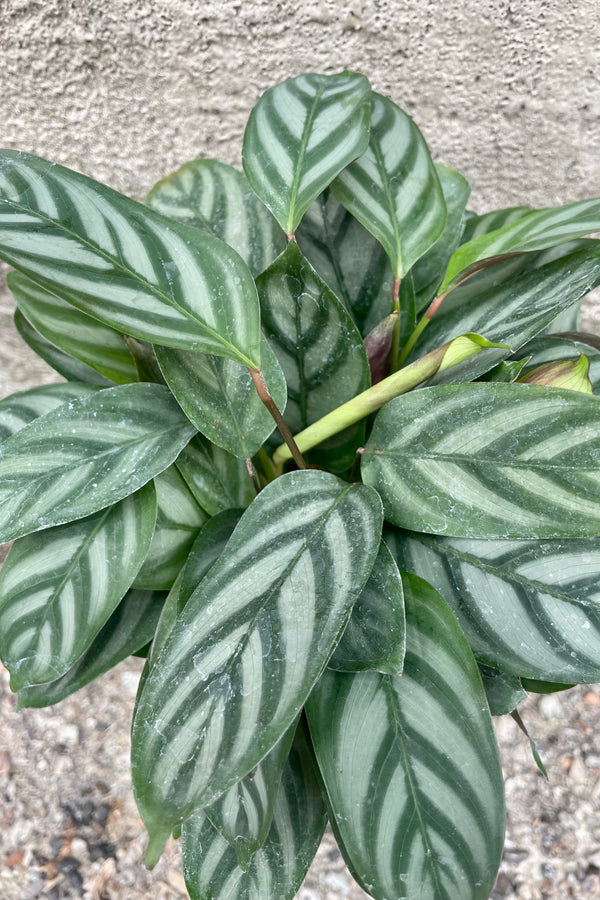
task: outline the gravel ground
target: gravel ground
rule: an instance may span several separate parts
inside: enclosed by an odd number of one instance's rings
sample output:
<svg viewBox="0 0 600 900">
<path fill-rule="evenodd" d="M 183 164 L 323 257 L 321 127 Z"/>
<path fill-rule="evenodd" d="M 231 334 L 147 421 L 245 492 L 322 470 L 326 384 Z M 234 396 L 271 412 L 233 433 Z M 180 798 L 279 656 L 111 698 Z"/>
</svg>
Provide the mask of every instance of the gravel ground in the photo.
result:
<svg viewBox="0 0 600 900">
<path fill-rule="evenodd" d="M 8 674 L 0 666 L 0 900 L 175 900 L 186 897 L 178 845 L 172 841 L 152 873 L 144 868 L 145 833 L 132 798 L 129 771 L 129 725 L 142 662 L 131 659 L 83 690 L 50 709 L 17 711 L 15 699 L 8 690 Z M 600 741 L 597 736 L 600 719 L 600 685 L 576 688 L 568 693 L 529 698 L 519 710 L 537 744 L 550 776 L 547 782 L 537 771 L 526 739 L 508 716 L 496 721 L 505 775 L 508 813 L 506 848 L 493 899 L 558 900 L 565 898 L 600 900 Z M 48 369 L 15 337 L 10 302 L 0 294 L 0 396 L 53 378 Z M 351 882 L 331 836 L 327 834 L 297 900 L 358 900 L 367 896 Z M 600 332 L 596 311 L 588 314 L 585 327 Z"/>
</svg>

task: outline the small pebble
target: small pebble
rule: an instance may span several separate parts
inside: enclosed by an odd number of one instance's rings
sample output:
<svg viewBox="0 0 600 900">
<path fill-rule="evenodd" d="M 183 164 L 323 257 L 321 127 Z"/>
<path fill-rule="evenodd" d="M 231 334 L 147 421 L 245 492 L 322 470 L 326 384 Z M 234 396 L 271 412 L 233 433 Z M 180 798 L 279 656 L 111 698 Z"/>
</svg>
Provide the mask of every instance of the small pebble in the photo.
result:
<svg viewBox="0 0 600 900">
<path fill-rule="evenodd" d="M 78 725 L 66 723 L 61 726 L 58 730 L 56 739 L 58 744 L 62 744 L 65 746 L 74 746 L 80 743 L 80 737 Z"/>
<path fill-rule="evenodd" d="M 544 719 L 548 720 L 549 719 L 561 717 L 563 713 L 561 701 L 557 695 L 553 694 L 549 694 L 541 697 L 539 703 L 539 710 Z"/>
</svg>

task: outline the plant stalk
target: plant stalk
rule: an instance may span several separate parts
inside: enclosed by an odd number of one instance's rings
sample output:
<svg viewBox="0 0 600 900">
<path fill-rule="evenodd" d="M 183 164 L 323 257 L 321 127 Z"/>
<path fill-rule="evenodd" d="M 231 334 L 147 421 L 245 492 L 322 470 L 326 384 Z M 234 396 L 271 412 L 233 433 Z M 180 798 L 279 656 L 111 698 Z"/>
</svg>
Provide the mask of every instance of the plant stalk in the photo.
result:
<svg viewBox="0 0 600 900">
<path fill-rule="evenodd" d="M 394 373 L 329 413 L 296 435 L 295 440 L 299 452 L 304 452 L 371 414 L 396 397 L 413 389 L 423 382 L 444 370 L 465 361 L 485 348 L 495 348 L 510 349 L 504 344 L 492 343 L 477 335 L 464 335 L 450 341 L 400 370 Z M 272 457 L 274 464 L 278 465 L 291 458 L 290 448 L 280 444 Z"/>
<path fill-rule="evenodd" d="M 304 469 L 308 467 L 301 453 L 289 428 L 285 422 L 282 415 L 270 394 L 263 375 L 261 371 L 249 368 L 248 370 L 252 378 L 255 388 L 260 399 L 268 410 L 273 418 L 287 446 L 288 453 L 289 455 L 284 458 L 288 459 L 293 458 L 299 468 Z"/>
</svg>

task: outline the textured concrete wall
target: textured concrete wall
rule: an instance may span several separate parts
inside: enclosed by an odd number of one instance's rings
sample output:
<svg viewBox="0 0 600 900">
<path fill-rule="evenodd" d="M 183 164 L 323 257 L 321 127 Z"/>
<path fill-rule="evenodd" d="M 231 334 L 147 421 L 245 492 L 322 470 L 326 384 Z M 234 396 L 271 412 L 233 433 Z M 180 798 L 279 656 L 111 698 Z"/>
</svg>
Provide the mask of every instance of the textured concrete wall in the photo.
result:
<svg viewBox="0 0 600 900">
<path fill-rule="evenodd" d="M 70 165 L 139 198 L 162 175 L 195 156 L 215 156 L 234 164 L 238 162 L 245 119 L 262 91 L 275 82 L 304 71 L 337 72 L 345 67 L 364 72 L 375 86 L 412 114 L 430 143 L 435 157 L 464 171 L 473 180 L 475 209 L 526 202 L 542 206 L 600 193 L 600 5 L 598 0 L 339 0 L 104 0 L 96 5 L 86 0 L 0 0 L 0 81 L 3 117 L 0 142 Z"/>
</svg>

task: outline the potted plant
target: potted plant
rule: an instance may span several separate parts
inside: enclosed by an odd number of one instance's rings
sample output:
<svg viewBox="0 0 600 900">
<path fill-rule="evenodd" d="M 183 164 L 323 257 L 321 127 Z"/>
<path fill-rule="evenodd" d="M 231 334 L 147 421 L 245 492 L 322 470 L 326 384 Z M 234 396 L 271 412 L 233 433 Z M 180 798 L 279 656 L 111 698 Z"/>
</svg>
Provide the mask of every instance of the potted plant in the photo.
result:
<svg viewBox="0 0 600 900">
<path fill-rule="evenodd" d="M 577 332 L 577 306 L 600 281 L 600 243 L 586 236 L 600 229 L 600 199 L 539 211 L 522 206 L 477 216 L 467 210 L 470 186 L 457 171 L 434 162 L 414 121 L 359 74 L 301 75 L 267 90 L 250 115 L 243 144 L 244 174 L 215 160 L 195 160 L 155 185 L 143 205 L 75 172 L 22 152 L 0 154 L 0 256 L 14 268 L 8 281 L 17 303 L 16 324 L 25 341 L 67 380 L 0 401 L 0 542 L 14 541 L 0 574 L 0 653 L 22 707 L 54 704 L 132 653 L 146 656 L 132 727 L 132 771 L 136 802 L 149 833 L 148 864 L 153 865 L 170 833 L 181 834 L 185 875 L 191 898 L 293 898 L 330 821 L 348 867 L 365 892 L 389 900 L 486 900 L 501 860 L 504 830 L 503 784 L 491 716 L 515 711 L 528 691 L 549 691 L 600 679 L 600 629 L 596 587 L 600 566 L 600 402 L 593 392 L 600 376 L 600 338 Z"/>
</svg>

